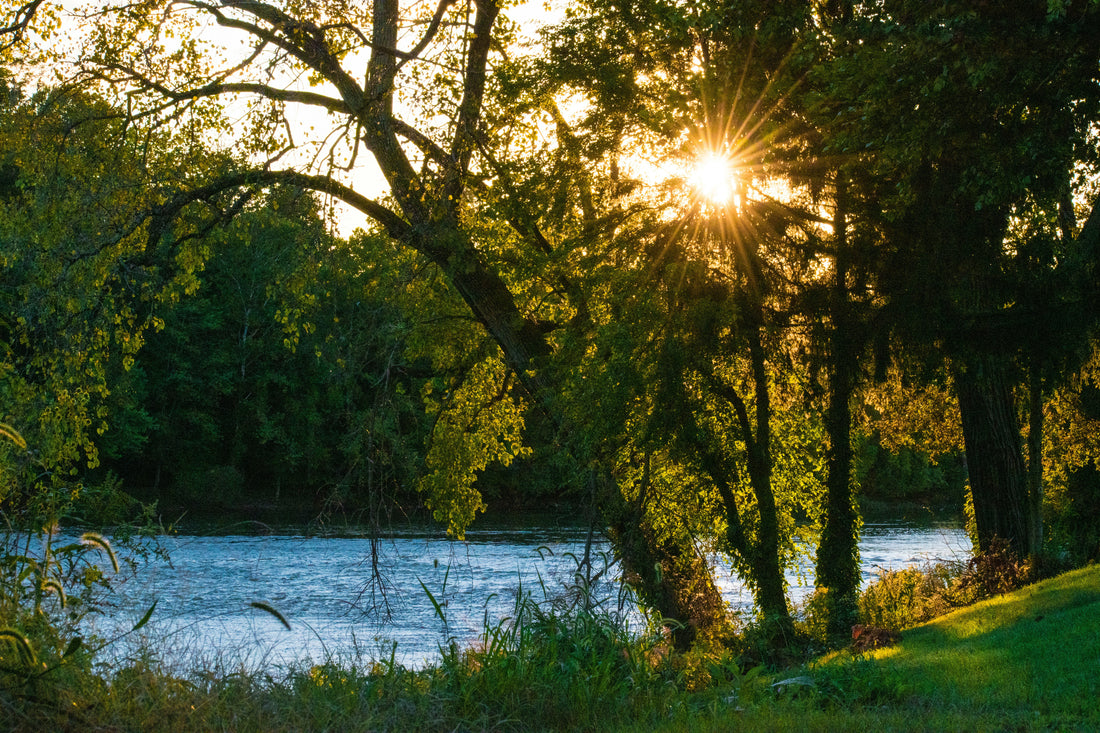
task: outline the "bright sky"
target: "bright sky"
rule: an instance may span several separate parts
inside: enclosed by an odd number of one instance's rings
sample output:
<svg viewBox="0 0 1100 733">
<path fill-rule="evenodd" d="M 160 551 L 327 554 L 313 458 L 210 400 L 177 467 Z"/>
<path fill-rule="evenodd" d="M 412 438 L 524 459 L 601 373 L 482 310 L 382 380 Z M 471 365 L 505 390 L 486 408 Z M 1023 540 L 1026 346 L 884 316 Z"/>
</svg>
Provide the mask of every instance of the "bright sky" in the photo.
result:
<svg viewBox="0 0 1100 733">
<path fill-rule="evenodd" d="M 547 0 L 521 0 L 515 7 L 511 7 L 502 12 L 519 26 L 521 30 L 520 38 L 522 42 L 534 43 L 537 39 L 537 32 L 540 27 L 561 20 L 564 16 L 565 2 L 552 3 Z M 356 168 L 351 174 L 350 181 L 358 192 L 371 197 L 384 195 L 388 190 L 387 183 L 371 157 L 367 155 L 361 157 Z M 360 212 L 342 204 L 336 204 L 337 232 L 340 236 L 347 237 L 357 228 L 363 228 L 367 223 L 367 217 Z"/>
<path fill-rule="evenodd" d="M 39 11 L 48 11 L 51 6 L 59 10 L 60 30 L 51 36 L 50 46 L 65 58 L 77 58 L 88 42 L 84 27 L 76 15 L 96 11 L 97 5 L 86 0 L 55 0 Z M 562 19 L 566 3 L 544 0 L 522 0 L 503 12 L 521 28 L 520 41 L 531 43 L 536 41 L 538 27 Z M 333 129 L 336 119 L 314 108 L 290 104 L 286 111 L 295 143 L 315 141 Z M 344 181 L 366 196 L 379 197 L 388 191 L 387 184 L 370 154 L 361 150 L 353 169 L 343 174 Z M 364 226 L 366 219 L 361 213 L 339 203 L 335 206 L 337 232 L 342 236 L 350 235 L 356 228 Z M 240 48 L 242 34 L 212 25 L 201 29 L 202 40 L 229 48 Z M 72 66 L 56 65 L 40 66 L 40 82 L 45 85 L 55 84 L 73 71 Z M 281 159 L 282 164 L 297 165 L 308 164 L 317 153 L 317 148 L 304 145 Z M 419 0 L 420 4 L 434 9 L 436 0 Z M 399 44 L 405 49 L 415 41 L 404 39 Z M 287 84 L 306 87 L 304 79 L 299 83 L 287 80 Z M 36 82 L 32 71 L 27 80 L 32 85 Z M 408 7 L 417 3 L 405 1 L 402 6 Z"/>
</svg>

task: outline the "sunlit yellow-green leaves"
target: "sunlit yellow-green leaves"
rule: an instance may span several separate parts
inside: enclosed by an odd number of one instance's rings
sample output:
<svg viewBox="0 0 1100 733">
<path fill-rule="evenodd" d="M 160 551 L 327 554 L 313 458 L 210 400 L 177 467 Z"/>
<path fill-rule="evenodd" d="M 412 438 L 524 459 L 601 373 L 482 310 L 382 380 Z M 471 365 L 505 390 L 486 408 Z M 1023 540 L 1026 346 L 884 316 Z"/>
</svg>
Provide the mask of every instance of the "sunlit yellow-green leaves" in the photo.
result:
<svg viewBox="0 0 1100 733">
<path fill-rule="evenodd" d="M 165 199 L 154 187 L 178 174 L 173 164 L 188 157 L 177 158 L 167 133 L 124 125 L 117 110 L 90 95 L 69 91 L 42 91 L 32 97 L 9 96 L 0 108 L 0 161 L 9 175 L 0 196 L 0 259 L 3 263 L 5 348 L 0 354 L 0 419 L 15 425 L 34 448 L 34 468 L 23 466 L 38 480 L 73 485 L 75 473 L 100 464 L 96 440 L 108 430 L 106 401 L 111 393 L 114 370 L 129 370 L 148 332 L 163 325 L 158 309 L 197 287 L 195 276 L 209 252 L 200 239 L 185 236 L 191 224 L 186 213 L 159 240 L 150 238 L 150 208 Z M 151 252 L 170 236 L 183 239 L 169 268 L 155 262 Z M 170 160 L 170 170 L 160 177 L 157 167 Z"/>
<path fill-rule="evenodd" d="M 462 381 L 453 389 L 439 395 L 439 386 L 426 385 L 423 396 L 426 404 L 437 416 L 426 460 L 427 475 L 418 484 L 436 519 L 446 524 L 450 535 L 460 538 L 479 511 L 486 508 L 474 484 L 481 471 L 494 462 L 507 466 L 517 457 L 528 455 L 530 451 L 522 442 L 524 424 L 523 403 L 501 388 L 505 383 L 505 367 L 497 357 L 489 357 L 473 366 Z"/>
</svg>

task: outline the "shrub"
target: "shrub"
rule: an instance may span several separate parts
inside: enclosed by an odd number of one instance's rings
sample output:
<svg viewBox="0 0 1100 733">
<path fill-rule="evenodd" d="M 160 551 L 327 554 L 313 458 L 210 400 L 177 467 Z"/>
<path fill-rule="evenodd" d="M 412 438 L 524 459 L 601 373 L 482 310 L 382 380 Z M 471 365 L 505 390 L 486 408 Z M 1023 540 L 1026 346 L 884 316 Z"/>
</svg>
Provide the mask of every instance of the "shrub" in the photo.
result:
<svg viewBox="0 0 1100 733">
<path fill-rule="evenodd" d="M 933 619 L 955 609 L 993 596 L 1011 592 L 1036 579 L 1036 571 L 1029 561 L 1019 559 L 1004 540 L 994 539 L 986 551 L 975 555 L 965 563 L 951 562 L 928 565 L 922 568 L 914 566 L 895 571 L 885 570 L 861 593 L 858 604 L 860 620 L 865 625 L 895 630 L 901 630 Z"/>
<path fill-rule="evenodd" d="M 864 625 L 897 630 L 901 630 L 929 620 L 945 613 L 953 608 L 950 591 L 952 584 L 962 571 L 958 563 L 940 563 L 922 568 L 910 567 L 899 570 L 882 570 L 879 575 L 860 595 L 858 602 L 859 618 Z"/>
</svg>

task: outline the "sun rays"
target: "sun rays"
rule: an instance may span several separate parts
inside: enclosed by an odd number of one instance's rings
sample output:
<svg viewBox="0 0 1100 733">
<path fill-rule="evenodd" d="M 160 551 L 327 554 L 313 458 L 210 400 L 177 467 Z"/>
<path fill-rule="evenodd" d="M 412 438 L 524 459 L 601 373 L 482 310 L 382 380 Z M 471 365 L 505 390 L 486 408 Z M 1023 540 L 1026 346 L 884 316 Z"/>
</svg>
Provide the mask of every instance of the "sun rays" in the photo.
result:
<svg viewBox="0 0 1100 733">
<path fill-rule="evenodd" d="M 690 168 L 687 178 L 688 183 L 695 194 L 714 207 L 720 208 L 732 205 L 738 209 L 740 205 L 740 183 L 735 162 L 725 154 L 711 150 L 703 150 L 697 154 Z"/>
</svg>

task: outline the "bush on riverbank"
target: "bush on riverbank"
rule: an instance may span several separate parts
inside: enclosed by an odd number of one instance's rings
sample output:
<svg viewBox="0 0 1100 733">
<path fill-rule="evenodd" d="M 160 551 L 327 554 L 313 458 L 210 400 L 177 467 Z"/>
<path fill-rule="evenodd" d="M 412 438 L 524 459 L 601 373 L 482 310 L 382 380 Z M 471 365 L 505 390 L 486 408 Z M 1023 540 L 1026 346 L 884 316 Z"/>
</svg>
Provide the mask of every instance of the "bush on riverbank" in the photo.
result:
<svg viewBox="0 0 1100 733">
<path fill-rule="evenodd" d="M 985 599 L 1011 592 L 1024 586 L 1067 570 L 1067 566 L 1051 558 L 1018 559 L 1004 542 L 994 542 L 989 550 L 966 561 L 941 562 L 923 567 L 912 566 L 896 570 L 884 570 L 860 595 L 858 602 L 860 620 L 864 625 L 900 631 L 937 618 L 956 609 L 968 606 Z"/>
</svg>

